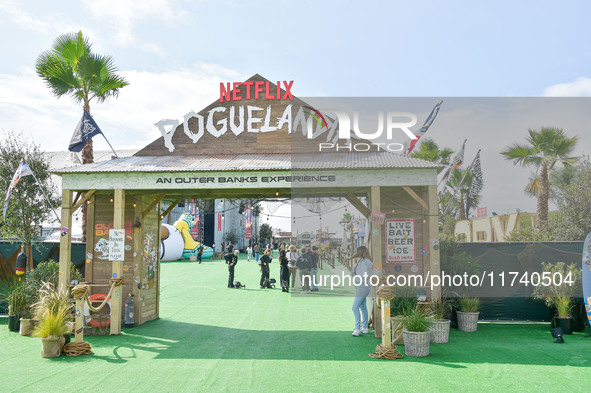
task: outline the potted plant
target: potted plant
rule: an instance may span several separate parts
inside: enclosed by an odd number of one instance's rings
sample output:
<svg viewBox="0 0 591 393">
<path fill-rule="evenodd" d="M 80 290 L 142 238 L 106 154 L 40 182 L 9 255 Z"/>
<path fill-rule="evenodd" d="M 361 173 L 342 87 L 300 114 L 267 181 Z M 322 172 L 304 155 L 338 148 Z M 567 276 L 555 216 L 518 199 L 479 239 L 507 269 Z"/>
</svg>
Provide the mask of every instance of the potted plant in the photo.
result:
<svg viewBox="0 0 591 393">
<path fill-rule="evenodd" d="M 39 322 L 33 331 L 33 335 L 41 338 L 42 344 L 41 356 L 47 358 L 60 356 L 65 340 L 63 336 L 69 332 L 69 327 L 68 323 L 71 318 L 72 305 L 69 303 L 67 294 L 56 290 L 51 283 L 44 283 L 42 288 L 39 290 L 40 296 L 39 300 L 35 305 L 35 315 Z"/>
<path fill-rule="evenodd" d="M 430 328 L 431 334 L 431 343 L 447 343 L 449 339 L 449 334 L 451 321 L 446 318 L 447 314 L 452 308 L 445 298 L 438 297 L 433 299 L 430 305 L 430 308 L 433 318 L 432 324 Z"/>
<path fill-rule="evenodd" d="M 457 311 L 458 325 L 458 330 L 466 332 L 472 332 L 477 330 L 477 323 L 479 314 L 478 310 L 480 303 L 479 299 L 477 298 L 462 297 L 460 301 L 460 310 Z"/>
<path fill-rule="evenodd" d="M 7 298 L 8 304 L 8 327 L 10 331 L 19 331 L 20 326 L 19 323 L 20 316 L 23 312 L 25 305 L 25 295 L 24 286 L 22 281 L 14 281 L 10 286 L 10 291 Z"/>
<path fill-rule="evenodd" d="M 556 263 L 542 263 L 542 275 L 548 273 L 550 278 L 561 277 L 560 285 L 555 285 L 554 281 L 549 286 L 541 285 L 537 286 L 534 291 L 534 298 L 544 301 L 546 305 L 556 310 L 556 314 L 555 318 L 556 326 L 561 328 L 564 334 L 572 334 L 572 320 L 573 298 L 575 294 L 580 292 L 579 284 L 581 281 L 582 270 L 574 265 L 567 265 L 563 262 Z"/>
<path fill-rule="evenodd" d="M 393 293 L 394 297 L 390 302 L 390 307 L 392 339 L 392 343 L 395 345 L 400 345 L 404 344 L 403 329 L 402 319 L 406 310 L 414 309 L 417 305 L 418 301 L 415 288 L 411 286 L 393 286 Z"/>
<path fill-rule="evenodd" d="M 431 339 L 431 333 L 429 329 L 432 323 L 432 318 L 428 309 L 421 307 L 418 305 L 411 309 L 407 309 L 402 318 L 405 353 L 408 356 L 421 357 L 429 355 L 429 347 Z"/>
</svg>

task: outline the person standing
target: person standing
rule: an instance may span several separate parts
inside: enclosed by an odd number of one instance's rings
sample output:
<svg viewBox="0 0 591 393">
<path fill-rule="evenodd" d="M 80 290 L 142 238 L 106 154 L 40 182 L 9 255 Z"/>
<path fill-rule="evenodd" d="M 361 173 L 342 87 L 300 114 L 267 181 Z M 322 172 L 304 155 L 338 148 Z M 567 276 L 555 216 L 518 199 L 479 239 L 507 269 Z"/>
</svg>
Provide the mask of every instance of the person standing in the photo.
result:
<svg viewBox="0 0 591 393">
<path fill-rule="evenodd" d="M 307 252 L 311 259 L 312 265 L 310 271 L 311 282 L 310 283 L 312 292 L 318 292 L 317 279 L 317 275 L 319 264 L 320 254 L 317 252 L 318 248 L 317 246 L 312 246 L 312 249 Z"/>
<path fill-rule="evenodd" d="M 257 263 L 259 262 L 260 252 L 261 252 L 260 247 L 260 246 L 257 241 L 257 243 L 255 243 L 254 250 L 253 248 L 255 255 L 255 259 Z"/>
<path fill-rule="evenodd" d="M 299 257 L 296 262 L 296 266 L 300 272 L 300 277 L 302 285 L 302 293 L 310 293 L 310 281 L 311 279 L 310 274 L 310 270 L 312 265 L 312 261 L 310 257 L 306 252 L 307 251 L 306 247 L 302 247 L 300 251 L 301 251 L 301 255 Z"/>
<path fill-rule="evenodd" d="M 289 289 L 290 273 L 288 265 L 289 262 L 286 255 L 286 250 L 282 249 L 279 254 L 280 270 L 280 281 L 282 289 L 282 292 L 286 292 L 289 293 Z"/>
<path fill-rule="evenodd" d="M 203 251 L 204 249 L 202 244 L 200 244 L 197 249 L 197 258 L 200 265 L 202 261 L 202 257 Z"/>
<path fill-rule="evenodd" d="M 299 256 L 297 252 L 296 251 L 296 247 L 295 245 L 290 245 L 289 250 L 289 251 L 286 255 L 286 256 L 288 260 L 288 267 L 290 275 L 291 290 L 292 289 L 293 290 L 295 286 L 295 282 L 297 277 L 297 271 L 296 262 Z"/>
<path fill-rule="evenodd" d="M 265 250 L 264 255 L 260 258 L 261 274 L 260 284 L 260 288 L 263 289 L 267 288 L 269 285 L 269 274 L 270 270 L 269 265 L 270 264 L 272 260 L 272 256 L 270 256 L 271 252 L 270 250 Z"/>
<path fill-rule="evenodd" d="M 232 254 L 234 251 L 234 247 L 231 242 L 232 241 L 228 241 L 227 244 L 227 253 Z"/>
<path fill-rule="evenodd" d="M 352 308 L 355 320 L 355 328 L 352 334 L 354 336 L 358 336 L 362 333 L 365 334 L 369 333 L 368 324 L 367 295 L 368 297 L 370 291 L 369 280 L 370 272 L 373 266 L 368 249 L 364 246 L 360 246 L 352 257 L 352 259 L 356 259 L 356 263 L 351 271 L 353 277 L 353 281 L 356 290 Z M 355 276 L 361 276 L 361 283 L 359 280 L 355 280 Z"/>
<path fill-rule="evenodd" d="M 234 288 L 234 273 L 235 265 L 237 264 L 238 260 L 238 251 L 237 249 L 235 253 L 229 253 L 225 255 L 225 259 L 228 266 L 229 277 L 228 278 L 228 288 Z"/>
<path fill-rule="evenodd" d="M 247 248 L 247 261 L 250 262 L 253 255 L 253 250 L 252 245 L 250 242 Z"/>
</svg>

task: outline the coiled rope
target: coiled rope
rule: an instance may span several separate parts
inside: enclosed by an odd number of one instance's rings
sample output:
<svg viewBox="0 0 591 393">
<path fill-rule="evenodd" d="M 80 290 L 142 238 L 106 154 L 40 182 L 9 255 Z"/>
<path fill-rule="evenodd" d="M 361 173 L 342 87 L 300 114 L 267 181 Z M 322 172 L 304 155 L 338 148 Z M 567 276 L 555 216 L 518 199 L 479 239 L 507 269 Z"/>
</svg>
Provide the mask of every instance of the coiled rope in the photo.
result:
<svg viewBox="0 0 591 393">
<path fill-rule="evenodd" d="M 386 359 L 391 360 L 403 358 L 403 355 L 398 351 L 396 346 L 392 345 L 392 346 L 388 348 L 385 348 L 380 344 L 376 346 L 376 348 L 375 353 L 371 354 L 369 354 L 370 357 L 378 359 Z"/>
<path fill-rule="evenodd" d="M 92 354 L 91 347 L 90 343 L 84 342 L 70 342 L 63 347 L 63 352 L 68 356 L 75 356 Z"/>
</svg>

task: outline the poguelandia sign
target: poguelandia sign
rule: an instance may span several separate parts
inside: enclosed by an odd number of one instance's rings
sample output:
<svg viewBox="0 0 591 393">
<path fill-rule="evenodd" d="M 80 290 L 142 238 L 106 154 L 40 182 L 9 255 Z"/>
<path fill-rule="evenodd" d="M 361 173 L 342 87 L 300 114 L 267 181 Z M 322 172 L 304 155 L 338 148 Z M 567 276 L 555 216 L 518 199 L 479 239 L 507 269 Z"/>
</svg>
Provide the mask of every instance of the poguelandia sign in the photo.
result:
<svg viewBox="0 0 591 393">
<path fill-rule="evenodd" d="M 399 152 L 404 150 L 403 144 L 393 139 L 398 138 L 413 140 L 417 138 L 410 129 L 417 124 L 417 116 L 410 112 L 378 112 L 374 119 L 377 126 L 370 131 L 362 130 L 359 111 L 350 113 L 338 108 L 316 108 L 306 105 L 293 104 L 294 98 L 292 91 L 294 81 L 280 81 L 276 83 L 260 81 L 226 82 L 220 83 L 220 103 L 225 104 L 209 109 L 204 115 L 190 110 L 183 118 L 182 122 L 176 119 L 166 119 L 155 123 L 163 136 L 165 146 L 172 153 L 175 148 L 172 139 L 179 125 L 183 125 L 184 133 L 193 143 L 197 143 L 206 133 L 218 138 L 229 132 L 237 136 L 243 133 L 267 133 L 286 129 L 289 135 L 299 133 L 310 139 L 319 140 L 318 151 L 384 151 Z M 280 116 L 272 118 L 273 102 L 280 102 L 283 109 Z M 191 119 L 196 119 L 196 125 L 192 130 L 188 124 Z M 363 140 L 372 142 L 358 142 L 354 140 Z M 256 100 L 265 105 L 258 106 Z"/>
</svg>

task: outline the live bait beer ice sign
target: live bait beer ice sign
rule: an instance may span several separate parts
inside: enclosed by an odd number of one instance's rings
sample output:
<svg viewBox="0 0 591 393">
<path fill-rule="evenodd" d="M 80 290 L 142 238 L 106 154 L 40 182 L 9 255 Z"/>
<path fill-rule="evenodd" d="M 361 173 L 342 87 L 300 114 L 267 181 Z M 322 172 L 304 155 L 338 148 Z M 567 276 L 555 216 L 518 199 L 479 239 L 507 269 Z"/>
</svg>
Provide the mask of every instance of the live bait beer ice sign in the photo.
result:
<svg viewBox="0 0 591 393">
<path fill-rule="evenodd" d="M 405 220 L 399 219 L 391 219 L 386 221 L 387 260 L 388 263 L 398 263 L 402 262 L 407 263 L 411 263 L 415 262 L 415 241 L 414 220 L 412 219 Z"/>
</svg>

